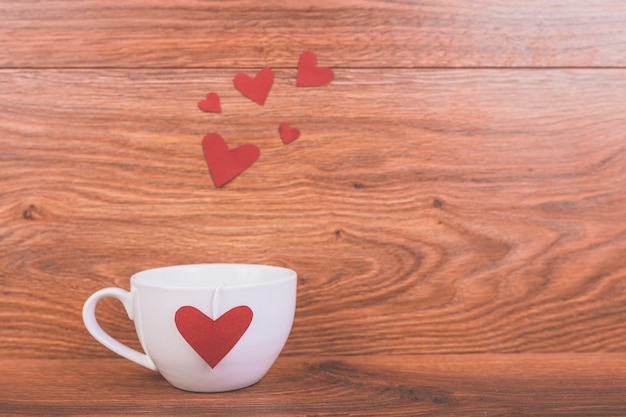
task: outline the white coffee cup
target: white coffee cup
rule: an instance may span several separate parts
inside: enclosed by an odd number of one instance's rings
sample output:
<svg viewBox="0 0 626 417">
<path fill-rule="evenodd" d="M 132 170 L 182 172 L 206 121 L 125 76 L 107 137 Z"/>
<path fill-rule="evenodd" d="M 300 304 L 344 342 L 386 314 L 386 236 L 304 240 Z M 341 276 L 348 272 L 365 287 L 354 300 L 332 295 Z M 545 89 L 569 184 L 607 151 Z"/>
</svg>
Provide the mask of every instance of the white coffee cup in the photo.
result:
<svg viewBox="0 0 626 417">
<path fill-rule="evenodd" d="M 258 382 L 269 370 L 281 351 L 290 333 L 295 313 L 297 278 L 296 272 L 286 268 L 266 265 L 234 264 L 199 264 L 172 266 L 143 271 L 131 276 L 129 292 L 120 288 L 103 288 L 88 298 L 83 307 L 83 319 L 89 333 L 107 348 L 136 363 L 158 372 L 175 387 L 188 391 L 203 392 L 219 392 L 243 388 Z M 113 297 L 121 301 L 134 325 L 144 353 L 128 347 L 107 334 L 96 321 L 95 311 L 97 303 L 104 297 Z"/>
</svg>

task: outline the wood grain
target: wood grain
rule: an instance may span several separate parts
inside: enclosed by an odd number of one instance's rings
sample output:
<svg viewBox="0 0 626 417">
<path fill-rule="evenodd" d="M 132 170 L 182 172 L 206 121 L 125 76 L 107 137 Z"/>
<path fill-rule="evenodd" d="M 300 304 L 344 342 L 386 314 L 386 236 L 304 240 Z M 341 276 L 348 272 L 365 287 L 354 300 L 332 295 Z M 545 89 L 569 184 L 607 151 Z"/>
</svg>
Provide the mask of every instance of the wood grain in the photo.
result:
<svg viewBox="0 0 626 417">
<path fill-rule="evenodd" d="M 306 49 L 316 50 L 327 63 L 335 67 L 543 67 L 626 67 L 626 38 L 623 27 L 626 16 L 626 5 L 621 1 L 599 0 L 593 2 L 550 0 L 524 0 L 513 3 L 507 0 L 397 1 L 353 0 L 338 2 L 332 0 L 297 2 L 277 0 L 259 2 L 254 0 L 220 1 L 179 0 L 175 1 L 142 0 L 131 3 L 121 0 L 103 2 L 83 1 L 47 1 L 43 7 L 37 0 L 6 0 L 0 9 L 0 67 L 82 67 L 176 68 L 185 67 L 295 67 L 299 54 Z"/>
<path fill-rule="evenodd" d="M 226 415 L 319 416 L 450 415 L 625 416 L 626 284 L 626 3 L 617 1 L 504 0 L 291 2 L 276 0 L 69 1 L 6 0 L 0 9 L 0 415 Z M 292 333 L 277 364 L 262 382 L 241 392 L 195 396 L 169 387 L 159 376 L 116 357 L 89 336 L 81 322 L 81 305 L 90 294 L 106 285 L 128 288 L 130 274 L 149 267 L 196 262 L 245 262 L 284 265 L 299 272 L 297 311 Z M 259 161 L 226 186 L 215 189 L 202 154 L 201 140 L 209 132 L 219 132 L 231 147 L 251 142 L 261 149 Z M 277 75 L 265 107 L 247 100 L 232 87 L 237 72 L 252 74 L 266 65 Z M 333 68 L 335 81 L 321 88 L 295 88 L 297 59 L 303 50 L 317 51 L 319 64 Z M 139 349 L 134 328 L 118 302 L 106 299 L 97 308 L 102 326 L 121 341 Z M 222 114 L 201 113 L 196 103 L 212 90 L 222 99 Z M 301 129 L 301 138 L 285 146 L 277 133 L 281 121 Z"/>
<path fill-rule="evenodd" d="M 623 354 L 566 354 L 562 355 L 501 355 L 347 356 L 320 359 L 312 357 L 280 358 L 264 379 L 254 386 L 238 391 L 215 394 L 195 394 L 177 390 L 156 374 L 123 360 L 0 360 L 0 415 L 52 415 L 117 416 L 140 415 L 163 416 L 185 415 L 240 416 L 433 416 L 447 415 L 476 417 L 521 415 L 528 416 L 623 416 L 626 411 L 626 402 L 623 394 L 626 389 L 626 361 Z M 10 376 L 17 373 L 22 376 L 16 380 Z"/>
<path fill-rule="evenodd" d="M 623 283 L 626 272 L 626 118 L 626 81 L 621 70 L 398 70 L 388 73 L 375 70 L 337 70 L 337 80 L 325 89 L 296 90 L 293 71 L 279 70 L 268 104 L 261 109 L 231 88 L 233 71 L 173 70 L 162 71 L 116 70 L 4 70 L 0 75 L 2 102 L 0 106 L 2 265 L 3 326 L 0 330 L 1 350 L 18 357 L 112 356 L 82 329 L 80 306 L 91 292 L 109 285 L 128 287 L 128 277 L 138 270 L 168 264 L 202 262 L 259 262 L 290 266 L 300 273 L 297 317 L 286 355 L 400 354 L 512 352 L 623 351 L 625 347 L 626 294 Z M 222 190 L 213 187 L 200 147 L 203 134 L 217 130 L 232 146 L 255 142 L 263 152 L 258 162 Z M 102 308 L 103 320 L 127 343 L 137 343 L 119 305 L 112 302 Z M 208 89 L 222 91 L 224 115 L 209 115 L 195 107 Z M 276 129 L 286 119 L 302 130 L 302 137 L 288 147 L 281 143 Z"/>
</svg>

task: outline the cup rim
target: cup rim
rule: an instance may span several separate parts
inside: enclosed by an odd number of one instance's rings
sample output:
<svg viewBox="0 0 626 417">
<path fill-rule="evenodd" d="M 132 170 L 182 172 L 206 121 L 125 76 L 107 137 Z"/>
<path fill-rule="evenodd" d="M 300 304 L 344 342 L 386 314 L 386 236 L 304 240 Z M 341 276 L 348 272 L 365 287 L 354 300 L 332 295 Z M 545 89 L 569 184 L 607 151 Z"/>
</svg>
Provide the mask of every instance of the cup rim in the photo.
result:
<svg viewBox="0 0 626 417">
<path fill-rule="evenodd" d="M 205 288 L 252 288 L 278 284 L 297 279 L 297 274 L 294 270 L 280 266 L 265 264 L 229 263 L 197 263 L 195 264 L 189 264 L 171 265 L 152 268 L 144 270 L 134 273 L 131 277 L 131 286 L 165 289 L 170 290 L 188 290 L 193 289 L 197 290 Z M 245 269 L 261 270 L 267 272 L 273 270 L 280 273 L 268 279 L 257 280 L 253 282 L 239 282 L 233 283 L 227 282 L 215 285 L 198 286 L 192 285 L 185 285 L 172 279 L 166 278 L 167 282 L 163 283 L 164 277 L 159 280 L 155 279 L 155 274 L 176 270 L 181 272 L 185 270 L 204 269 L 209 270 L 219 268 L 232 268 L 240 270 Z"/>
</svg>

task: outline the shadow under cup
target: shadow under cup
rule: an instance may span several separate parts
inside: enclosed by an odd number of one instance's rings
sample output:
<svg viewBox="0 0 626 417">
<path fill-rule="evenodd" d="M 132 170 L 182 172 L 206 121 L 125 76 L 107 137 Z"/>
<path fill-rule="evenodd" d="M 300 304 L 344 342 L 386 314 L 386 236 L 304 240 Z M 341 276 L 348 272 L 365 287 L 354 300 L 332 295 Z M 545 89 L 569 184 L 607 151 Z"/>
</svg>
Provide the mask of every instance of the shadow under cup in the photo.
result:
<svg viewBox="0 0 626 417">
<path fill-rule="evenodd" d="M 216 392 L 240 389 L 258 382 L 269 370 L 281 351 L 290 333 L 295 313 L 297 282 L 297 274 L 290 269 L 266 265 L 234 264 L 199 264 L 164 267 L 140 272 L 131 277 L 131 289 L 128 304 L 121 298 L 135 326 L 147 363 L 134 359 L 123 352 L 118 352 L 127 358 L 157 371 L 174 386 L 184 390 L 200 392 Z M 107 344 L 93 335 L 114 352 L 116 348 Z M 87 318 L 84 322 L 92 333 Z"/>
</svg>

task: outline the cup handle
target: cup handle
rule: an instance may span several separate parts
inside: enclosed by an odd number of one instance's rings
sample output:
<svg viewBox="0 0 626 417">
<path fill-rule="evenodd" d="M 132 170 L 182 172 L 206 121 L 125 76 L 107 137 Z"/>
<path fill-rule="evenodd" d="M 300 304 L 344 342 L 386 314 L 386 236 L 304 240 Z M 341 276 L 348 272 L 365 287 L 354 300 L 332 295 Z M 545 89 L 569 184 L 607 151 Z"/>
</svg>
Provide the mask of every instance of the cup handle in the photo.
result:
<svg viewBox="0 0 626 417">
<path fill-rule="evenodd" d="M 112 337 L 103 330 L 97 321 L 95 314 L 96 305 L 102 299 L 106 297 L 110 297 L 118 299 L 123 305 L 130 319 L 133 318 L 130 292 L 120 288 L 104 288 L 91 295 L 86 301 L 83 307 L 82 315 L 84 323 L 87 329 L 92 336 L 103 345 L 121 356 L 147 368 L 157 372 L 157 368 L 152 360 L 145 354 L 129 347 L 123 344 Z"/>
</svg>

